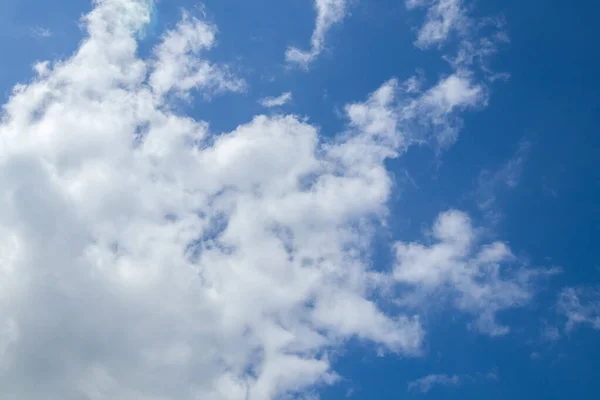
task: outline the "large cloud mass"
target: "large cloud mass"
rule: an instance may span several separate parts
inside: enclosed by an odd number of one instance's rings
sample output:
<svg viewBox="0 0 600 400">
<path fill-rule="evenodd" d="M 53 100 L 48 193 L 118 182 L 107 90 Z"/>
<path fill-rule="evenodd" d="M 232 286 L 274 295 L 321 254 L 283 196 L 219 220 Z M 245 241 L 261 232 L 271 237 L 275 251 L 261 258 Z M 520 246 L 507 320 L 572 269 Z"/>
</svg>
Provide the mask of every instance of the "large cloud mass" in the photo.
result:
<svg viewBox="0 0 600 400">
<path fill-rule="evenodd" d="M 0 130 L 0 393 L 2 399 L 242 399 L 270 399 L 337 380 L 327 355 L 349 337 L 372 342 L 393 353 L 418 355 L 425 334 L 418 317 L 409 312 L 382 313 L 375 300 L 379 285 L 410 276 L 406 260 L 448 247 L 448 254 L 466 270 L 457 283 L 472 284 L 474 265 L 463 260 L 463 243 L 444 233 L 435 248 L 397 247 L 401 262 L 394 275 L 372 271 L 369 261 L 369 233 L 384 216 L 392 185 L 383 160 L 398 156 L 411 142 L 417 125 L 448 135 L 456 111 L 485 103 L 482 87 L 463 71 L 452 74 L 430 89 L 409 99 L 396 80 L 387 81 L 365 101 L 346 106 L 348 128 L 334 139 L 322 141 L 315 127 L 294 116 L 259 116 L 229 133 L 214 134 L 205 121 L 176 114 L 168 99 L 190 96 L 193 89 L 206 94 L 244 90 L 245 82 L 204 59 L 203 52 L 213 45 L 216 28 L 187 14 L 173 30 L 166 33 L 149 60 L 138 58 L 135 32 L 150 20 L 149 4 L 132 0 L 99 0 L 84 20 L 88 35 L 74 55 L 63 62 L 36 64 L 37 77 L 29 84 L 16 87 L 5 107 Z M 498 244 L 477 255 L 499 263 L 509 252 Z M 529 298 L 520 285 L 509 303 Z M 492 312 L 505 305 L 494 296 Z M 439 224 L 445 228 L 449 218 L 464 218 L 447 214 Z"/>
</svg>

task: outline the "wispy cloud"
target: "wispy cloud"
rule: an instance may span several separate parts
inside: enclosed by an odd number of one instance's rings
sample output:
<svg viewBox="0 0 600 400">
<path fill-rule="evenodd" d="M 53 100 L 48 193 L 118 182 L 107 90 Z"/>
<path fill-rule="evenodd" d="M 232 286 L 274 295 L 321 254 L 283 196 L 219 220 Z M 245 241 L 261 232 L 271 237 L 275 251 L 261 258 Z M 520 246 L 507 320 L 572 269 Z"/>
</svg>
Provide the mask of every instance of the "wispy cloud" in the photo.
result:
<svg viewBox="0 0 600 400">
<path fill-rule="evenodd" d="M 267 108 L 280 107 L 288 103 L 292 100 L 292 92 L 285 92 L 280 95 L 275 97 L 266 97 L 260 100 L 259 99 L 259 104 Z"/>
<path fill-rule="evenodd" d="M 409 9 L 418 7 L 429 6 L 424 24 L 418 32 L 415 44 L 423 49 L 435 45 L 440 45 L 447 41 L 450 35 L 454 32 L 460 33 L 467 29 L 470 22 L 466 15 L 462 0 L 435 0 L 432 5 L 428 2 L 416 0 L 408 0 L 406 3 Z"/>
<path fill-rule="evenodd" d="M 187 14 L 184 14 L 182 19 L 173 30 L 167 32 L 163 40 L 155 49 L 154 69 L 149 78 L 149 83 L 155 93 L 162 95 L 171 92 L 181 95 L 188 93 L 190 89 L 204 89 L 206 94 L 209 88 L 212 92 L 232 91 L 239 92 L 245 90 L 246 84 L 243 80 L 236 77 L 229 72 L 226 67 L 213 65 L 201 57 L 202 52 L 213 47 L 217 28 Z"/>
<path fill-rule="evenodd" d="M 462 0 L 407 0 L 406 5 L 408 9 L 424 7 L 428 8 L 424 23 L 418 30 L 415 45 L 423 50 L 433 47 L 443 48 L 447 43 L 458 43 L 458 52 L 452 55 L 448 54 L 443 57 L 457 70 L 469 70 L 476 66 L 484 73 L 488 80 L 492 82 L 499 79 L 507 79 L 510 74 L 494 72 L 487 61 L 504 44 L 510 41 L 504 28 L 505 22 L 502 16 L 479 18 L 474 18 L 469 15 L 469 11 Z"/>
<path fill-rule="evenodd" d="M 429 393 L 435 386 L 456 387 L 460 386 L 463 384 L 468 382 L 487 381 L 494 381 L 498 380 L 498 376 L 494 373 L 483 374 L 480 373 L 473 375 L 468 374 L 464 375 L 431 374 L 408 383 L 408 390 L 413 392 L 422 393 Z"/>
<path fill-rule="evenodd" d="M 33 28 L 32 27 L 31 32 L 32 36 L 40 38 L 47 38 L 52 36 L 53 34 L 51 30 L 40 26 L 37 26 Z"/>
<path fill-rule="evenodd" d="M 454 144 L 462 127 L 462 120 L 456 115 L 463 110 L 481 108 L 487 105 L 488 97 L 487 91 L 484 85 L 474 79 L 473 75 L 467 71 L 458 71 L 450 75 L 442 78 L 433 86 L 413 97 L 402 106 L 402 115 L 405 122 L 412 126 L 415 140 L 425 140 L 431 143 L 439 151 L 445 149 Z M 415 93 L 415 85 L 411 78 L 405 86 L 409 92 Z"/>
<path fill-rule="evenodd" d="M 586 325 L 598 330 L 600 330 L 600 288 L 596 287 L 570 287 L 562 290 L 558 298 L 557 308 L 558 312 L 566 318 L 565 331 L 570 332 L 579 325 Z"/>
<path fill-rule="evenodd" d="M 559 330 L 556 326 L 552 326 L 546 323 L 542 328 L 541 331 L 541 337 L 543 341 L 548 342 L 553 342 L 558 340 L 562 337 Z"/>
<path fill-rule="evenodd" d="M 408 387 L 408 391 L 414 391 L 422 393 L 426 393 L 430 391 L 433 387 L 438 386 L 459 386 L 461 383 L 461 378 L 457 375 L 436 374 L 432 374 L 421 378 L 414 381 L 409 382 Z"/>
<path fill-rule="evenodd" d="M 352 337 L 369 342 L 386 351 L 409 356 L 419 355 L 425 334 L 418 317 L 412 313 L 386 313 L 370 295 L 377 274 L 365 257 L 370 242 L 369 233 L 385 215 L 393 184 L 384 162 L 403 153 L 404 134 L 397 125 L 397 91 L 393 80 L 385 83 L 365 100 L 347 106 L 348 124 L 334 140 L 321 138 L 317 127 L 295 116 L 256 116 L 228 132 L 216 135 L 201 115 L 182 115 L 174 111 L 173 94 L 184 97 L 240 91 L 244 84 L 223 65 L 207 61 L 204 51 L 213 46 L 217 28 L 188 14 L 165 34 L 147 59 L 137 53 L 136 32 L 148 22 L 148 2 L 127 0 L 101 0 L 82 21 L 88 33 L 75 53 L 59 63 L 40 63 L 30 84 L 16 86 L 4 108 L 0 129 L 0 205 L 0 367 L 4 373 L 0 397 L 37 398 L 40 391 L 50 398 L 73 399 L 84 398 L 271 399 L 338 380 L 326 354 Z"/>
<path fill-rule="evenodd" d="M 330 29 L 335 25 L 341 22 L 346 16 L 348 4 L 348 0 L 315 0 L 315 7 L 317 15 L 315 28 L 312 35 L 311 40 L 310 49 L 305 51 L 295 47 L 288 47 L 285 54 L 285 58 L 287 62 L 298 66 L 304 69 L 308 69 L 311 63 L 314 62 L 324 49 L 326 36 Z"/>
<path fill-rule="evenodd" d="M 458 49 L 455 54 L 446 54 L 442 57 L 448 62 L 455 72 L 440 80 L 436 86 L 431 88 L 409 104 L 405 112 L 412 116 L 415 108 L 421 117 L 417 120 L 425 132 L 429 132 L 429 139 L 434 138 L 433 143 L 438 152 L 454 143 L 462 126 L 462 120 L 451 115 L 448 111 L 453 109 L 478 108 L 487 106 L 489 98 L 488 84 L 499 78 L 500 74 L 494 74 L 488 64 L 488 58 L 497 51 L 501 42 L 508 41 L 507 36 L 502 29 L 502 18 L 471 18 L 462 0 L 409 0 L 405 2 L 407 9 L 427 8 L 425 19 L 422 25 L 418 30 L 415 45 L 424 50 L 433 47 L 442 48 L 448 43 L 458 44 Z M 405 88 L 412 93 L 421 93 L 422 79 L 418 77 L 412 77 L 405 82 Z M 476 79 L 481 73 L 488 79 Z M 491 33 L 483 30 L 492 26 Z"/>
<path fill-rule="evenodd" d="M 535 284 L 538 278 L 559 272 L 555 269 L 537 270 L 524 268 L 524 264 L 514 255 L 505 243 L 497 242 L 481 244 L 480 231 L 473 226 L 470 218 L 466 213 L 455 210 L 450 210 L 439 215 L 432 228 L 431 235 L 434 243 L 428 244 L 397 242 L 396 247 L 396 264 L 393 274 L 394 278 L 412 291 L 404 291 L 404 297 L 400 299 L 401 304 L 422 306 L 428 303 L 425 299 L 436 299 L 449 302 L 449 306 L 474 316 L 473 329 L 492 336 L 504 335 L 509 332 L 510 328 L 497 322 L 496 315 L 499 311 L 522 306 L 530 302 L 535 293 Z"/>
<path fill-rule="evenodd" d="M 347 122 L 341 131 L 321 136 L 318 127 L 294 115 L 254 116 L 228 132 L 215 134 L 202 112 L 182 116 L 172 99 L 243 92 L 247 82 L 231 73 L 226 64 L 212 62 L 205 57 L 216 41 L 217 27 L 188 14 L 164 34 L 147 58 L 138 53 L 138 33 L 151 19 L 151 2 L 143 0 L 99 0 L 81 22 L 87 34 L 73 55 L 61 61 L 37 63 L 32 81 L 15 87 L 4 107 L 0 127 L 0 296 L 0 366 L 3 373 L 0 397 L 81 399 L 273 399 L 308 391 L 318 384 L 333 384 L 339 379 L 327 355 L 353 337 L 402 356 L 419 356 L 426 334 L 418 313 L 427 301 L 396 313 L 382 307 L 372 292 L 393 285 L 415 285 L 424 291 L 452 287 L 454 308 L 474 315 L 477 330 L 498 335 L 509 329 L 496 323 L 495 312 L 528 303 L 536 270 L 511 271 L 502 267 L 518 262 L 504 243 L 479 244 L 480 239 L 466 214 L 451 210 L 440 215 L 433 228 L 435 244 L 397 243 L 394 274 L 376 272 L 368 256 L 373 233 L 386 217 L 394 183 L 385 165 L 390 158 L 400 157 L 410 146 L 430 137 L 447 147 L 457 138 L 461 111 L 486 105 L 486 89 L 469 70 L 458 68 L 432 85 L 401 85 L 396 78 L 389 79 L 364 98 L 344 107 Z M 326 31 L 345 16 L 346 1 L 319 1 L 310 57 L 323 49 Z"/>
<path fill-rule="evenodd" d="M 518 148 L 513 156 L 505 163 L 499 167 L 496 171 L 484 170 L 480 173 L 474 195 L 481 210 L 489 214 L 496 215 L 498 211 L 496 209 L 497 196 L 499 192 L 514 189 L 519 185 L 522 173 L 532 145 L 530 141 L 523 139 L 519 144 Z"/>
</svg>

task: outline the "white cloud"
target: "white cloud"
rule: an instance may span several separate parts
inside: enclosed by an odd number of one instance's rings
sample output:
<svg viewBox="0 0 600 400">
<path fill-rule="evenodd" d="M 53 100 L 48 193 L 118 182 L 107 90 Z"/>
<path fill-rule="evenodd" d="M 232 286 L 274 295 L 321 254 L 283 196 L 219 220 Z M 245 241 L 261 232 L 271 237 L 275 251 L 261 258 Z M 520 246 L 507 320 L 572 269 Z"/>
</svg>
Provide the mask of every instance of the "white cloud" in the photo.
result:
<svg viewBox="0 0 600 400">
<path fill-rule="evenodd" d="M 170 92 L 189 97 L 193 88 L 201 93 L 240 89 L 239 80 L 200 57 L 214 41 L 214 28 L 189 16 L 168 33 L 148 61 L 137 57 L 135 31 L 148 22 L 147 3 L 121 0 L 104 0 L 84 19 L 89 35 L 72 57 L 60 63 L 39 63 L 34 82 L 17 86 L 5 107 L 0 132 L 0 329 L 0 398 L 29 400 L 42 397 L 68 399 L 142 398 L 156 400 L 185 399 L 270 399 L 338 379 L 328 359 L 328 352 L 353 336 L 404 356 L 418 354 L 424 334 L 417 316 L 383 313 L 372 298 L 378 280 L 367 259 L 370 231 L 385 214 L 392 183 L 383 161 L 398 154 L 395 145 L 403 142 L 386 109 L 395 105 L 393 84 L 388 82 L 365 102 L 349 106 L 350 127 L 334 141 L 321 142 L 316 128 L 293 116 L 275 117 L 258 116 L 229 133 L 213 136 L 206 122 L 175 114 L 169 104 Z"/>
<path fill-rule="evenodd" d="M 405 4 L 408 10 L 409 9 L 410 10 L 415 8 L 422 7 L 428 4 L 431 0 L 405 0 Z"/>
<path fill-rule="evenodd" d="M 327 34 L 332 27 L 342 21 L 346 15 L 348 3 L 348 0 L 315 0 L 315 7 L 317 15 L 316 20 L 316 25 L 311 38 L 311 48 L 307 51 L 301 50 L 295 47 L 290 47 L 286 50 L 285 57 L 287 62 L 295 64 L 307 70 L 311 63 L 318 57 L 325 47 L 325 39 Z"/>
<path fill-rule="evenodd" d="M 510 190 L 516 188 L 520 181 L 524 166 L 528 156 L 531 144 L 528 140 L 522 140 L 519 144 L 518 148 L 512 158 L 495 171 L 483 170 L 479 175 L 477 187 L 475 194 L 479 207 L 490 215 L 494 215 L 498 212 L 494 208 L 498 191 L 505 190 Z"/>
<path fill-rule="evenodd" d="M 194 88 L 210 88 L 214 91 L 242 91 L 246 88 L 244 81 L 233 76 L 224 68 L 214 66 L 199 57 L 201 51 L 210 49 L 214 43 L 216 28 L 186 14 L 174 30 L 169 31 L 164 37 L 162 42 L 156 49 L 155 54 L 154 69 L 149 78 L 150 85 L 155 93 L 161 96 L 172 90 L 180 94 L 184 93 Z"/>
<path fill-rule="evenodd" d="M 411 9 L 419 7 L 428 6 L 428 9 L 425 22 L 418 32 L 415 44 L 423 49 L 435 45 L 440 45 L 447 41 L 450 35 L 454 32 L 460 33 L 466 29 L 470 22 L 466 15 L 462 0 L 436 0 L 432 2 L 428 2 L 423 0 L 406 0 L 407 9 Z"/>
<path fill-rule="evenodd" d="M 561 336 L 559 329 L 554 326 L 546 325 L 542 328 L 541 333 L 541 337 L 543 341 L 550 342 L 560 340 Z"/>
<path fill-rule="evenodd" d="M 494 180 L 498 181 L 506 185 L 507 187 L 512 188 L 516 187 L 519 183 L 525 161 L 532 143 L 526 140 L 522 140 L 519 144 L 518 148 L 514 156 L 498 171 L 494 175 Z"/>
<path fill-rule="evenodd" d="M 490 373 L 484 374 L 478 373 L 473 375 L 469 374 L 462 375 L 432 374 L 415 380 L 408 383 L 408 390 L 410 391 L 422 393 L 428 393 L 436 386 L 456 387 L 461 385 L 466 382 L 487 381 L 497 381 L 498 377 L 495 373 L 491 372 Z"/>
<path fill-rule="evenodd" d="M 513 254 L 505 243 L 497 242 L 482 244 L 481 232 L 473 227 L 469 216 L 461 211 L 451 210 L 439 215 L 432 228 L 433 244 L 408 243 L 400 242 L 396 244 L 396 255 L 397 263 L 393 273 L 397 282 L 402 284 L 413 291 L 398 301 L 402 304 L 422 306 L 433 298 L 444 301 L 448 299 L 451 306 L 463 312 L 473 315 L 475 319 L 471 326 L 476 330 L 494 336 L 503 335 L 509 332 L 509 327 L 498 322 L 495 317 L 498 312 L 527 304 L 534 294 L 535 278 L 557 272 L 553 270 L 542 271 L 525 268 Z"/>
<path fill-rule="evenodd" d="M 482 18 L 472 18 L 469 14 L 463 0 L 406 0 L 406 6 L 409 10 L 422 7 L 428 7 L 425 21 L 418 31 L 415 45 L 421 49 L 425 49 L 435 46 L 442 47 L 454 37 L 458 46 L 458 51 L 453 55 L 446 54 L 443 58 L 456 70 L 469 71 L 476 65 L 484 74 L 487 80 L 491 82 L 508 79 L 510 75 L 504 72 L 495 72 L 489 65 L 489 59 L 496 53 L 503 44 L 510 42 L 508 35 L 504 28 L 505 22 L 502 16 Z"/>
<path fill-rule="evenodd" d="M 558 298 L 557 308 L 559 313 L 566 317 L 565 331 L 569 332 L 579 325 L 587 325 L 597 330 L 600 330 L 600 288 L 578 287 L 570 287 L 562 290 Z"/>
<path fill-rule="evenodd" d="M 426 393 L 430 391 L 434 386 L 459 386 L 461 383 L 461 378 L 457 375 L 433 374 L 421 378 L 414 381 L 409 382 L 408 387 L 408 391 L 417 391 L 422 393 Z"/>
<path fill-rule="evenodd" d="M 50 29 L 39 26 L 36 26 L 31 30 L 31 34 L 35 37 L 43 38 L 47 38 L 52 36 L 52 32 Z"/>
<path fill-rule="evenodd" d="M 470 108 L 479 108 L 487 106 L 489 91 L 486 83 L 507 78 L 508 74 L 493 72 L 488 63 L 489 57 L 497 52 L 501 44 L 509 41 L 508 36 L 504 30 L 504 22 L 501 17 L 491 18 L 470 18 L 463 0 L 406 0 L 405 4 L 409 10 L 426 6 L 427 10 L 423 25 L 419 28 L 415 45 L 423 49 L 435 46 L 440 48 L 452 38 L 454 33 L 458 49 L 456 54 L 446 54 L 442 57 L 449 63 L 454 71 L 425 92 L 421 94 L 422 77 L 413 77 L 404 82 L 406 93 L 421 93 L 405 106 L 404 113 L 410 121 L 415 122 L 429 137 L 417 137 L 421 140 L 434 141 L 438 151 L 447 147 L 455 142 L 462 127 L 462 119 L 458 118 L 454 112 Z M 477 79 L 481 71 L 486 79 Z"/>
<path fill-rule="evenodd" d="M 424 91 L 420 91 L 421 84 L 414 76 L 400 85 L 395 78 L 389 81 L 379 89 L 369 101 L 357 107 L 351 105 L 346 108 L 348 114 L 353 124 L 359 124 L 367 132 L 377 131 L 388 132 L 385 136 L 389 139 L 402 140 L 395 143 L 393 147 L 407 148 L 410 144 L 428 142 L 440 150 L 446 149 L 456 141 L 462 126 L 462 120 L 459 115 L 463 111 L 482 108 L 487 105 L 488 97 L 486 88 L 480 83 L 476 81 L 468 71 L 458 71 L 448 76 L 443 77 L 434 85 Z M 397 130 L 403 131 L 403 135 L 399 137 L 393 133 Z"/>
<path fill-rule="evenodd" d="M 478 20 L 469 20 L 461 34 L 461 38 L 458 53 L 454 56 L 447 56 L 443 57 L 455 68 L 472 68 L 476 66 L 483 72 L 485 77 L 491 82 L 498 80 L 506 80 L 510 78 L 510 74 L 503 72 L 496 72 L 490 67 L 489 62 L 492 56 L 497 53 L 502 46 L 510 42 L 509 36 L 505 30 L 505 23 L 503 17 L 497 17 L 493 18 L 485 18 Z"/>
<path fill-rule="evenodd" d="M 481 108 L 487 106 L 488 96 L 485 86 L 475 80 L 470 72 L 462 69 L 441 79 L 437 84 L 406 103 L 401 110 L 402 119 L 410 126 L 415 133 L 415 139 L 432 141 L 440 149 L 446 148 L 455 142 L 462 127 L 462 120 L 457 116 L 457 112 L 472 108 Z M 414 91 L 414 82 L 410 81 L 409 90 Z"/>
<path fill-rule="evenodd" d="M 263 106 L 268 108 L 279 107 L 280 107 L 288 103 L 292 100 L 292 93 L 290 92 L 285 92 L 280 95 L 281 96 L 273 97 L 267 97 L 260 100 L 259 103 Z"/>
<path fill-rule="evenodd" d="M 175 113 L 170 98 L 243 91 L 246 84 L 223 65 L 210 63 L 204 55 L 214 44 L 217 28 L 187 14 L 166 34 L 147 60 L 138 57 L 136 35 L 150 20 L 150 1 L 98 0 L 83 22 L 89 34 L 72 57 L 58 63 L 42 62 L 35 65 L 36 77 L 29 85 L 18 85 L 3 108 L 0 141 L 0 398 L 27 400 L 43 397 L 66 399 L 144 398 L 149 400 L 234 399 L 267 400 L 338 380 L 327 356 L 352 337 L 404 356 L 419 355 L 425 333 L 415 313 L 385 313 L 377 306 L 377 291 L 390 283 L 419 284 L 429 290 L 446 282 L 455 286 L 454 306 L 477 316 L 477 328 L 492 334 L 507 330 L 494 322 L 495 312 L 524 303 L 531 297 L 529 273 L 518 271 L 506 280 L 495 265 L 513 258 L 501 242 L 477 248 L 478 234 L 463 213 L 442 214 L 434 230 L 438 243 L 428 247 L 413 243 L 397 245 L 398 262 L 393 277 L 370 269 L 370 234 L 386 215 L 393 181 L 385 168 L 386 159 L 399 156 L 413 142 L 432 137 L 443 147 L 453 143 L 459 130 L 459 111 L 486 105 L 486 90 L 468 71 L 458 70 L 428 89 L 389 80 L 364 100 L 345 106 L 349 126 L 337 136 L 322 140 L 316 127 L 295 116 L 257 116 L 228 133 L 213 134 L 207 121 Z M 318 18 L 312 45 L 321 52 L 326 31 L 343 18 L 345 2 L 317 1 Z"/>
</svg>

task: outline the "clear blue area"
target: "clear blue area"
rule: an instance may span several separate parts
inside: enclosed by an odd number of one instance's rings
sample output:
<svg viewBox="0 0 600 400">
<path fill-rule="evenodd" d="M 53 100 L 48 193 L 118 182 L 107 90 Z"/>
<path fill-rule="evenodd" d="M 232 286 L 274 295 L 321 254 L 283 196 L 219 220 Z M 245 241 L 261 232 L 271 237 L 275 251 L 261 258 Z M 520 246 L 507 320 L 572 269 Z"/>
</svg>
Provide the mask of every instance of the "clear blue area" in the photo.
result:
<svg viewBox="0 0 600 400">
<path fill-rule="evenodd" d="M 496 209 L 503 214 L 493 229 L 498 238 L 508 241 L 516 253 L 527 257 L 532 265 L 563 267 L 564 273 L 551 279 L 533 306 L 499 316 L 514 329 L 509 336 L 493 339 L 465 330 L 465 321 L 433 311 L 428 317 L 428 345 L 426 357 L 411 359 L 377 356 L 362 343 L 353 343 L 337 363 L 337 370 L 347 380 L 322 392 L 322 399 L 343 399 L 351 388 L 353 399 L 397 399 L 415 396 L 450 399 L 567 399 L 592 400 L 600 397 L 600 333 L 583 327 L 555 342 L 544 341 L 541 332 L 545 324 L 556 324 L 555 295 L 562 286 L 600 283 L 600 260 L 598 256 L 600 229 L 600 57 L 598 50 L 600 2 L 592 1 L 504 1 L 477 2 L 475 10 L 483 15 L 505 14 L 511 41 L 493 60 L 493 69 L 510 73 L 510 80 L 493 84 L 490 104 L 484 111 L 468 113 L 458 142 L 438 159 L 429 148 L 414 148 L 402 158 L 389 163 L 400 182 L 407 170 L 417 185 L 400 184 L 400 194 L 392 199 L 391 238 L 411 240 L 419 238 L 424 224 L 432 222 L 440 210 L 455 207 L 468 211 L 479 225 L 487 222 L 474 197 L 481 170 L 497 171 L 514 156 L 523 140 L 530 143 L 519 185 L 512 189 L 498 187 Z M 422 52 L 413 46 L 414 31 L 420 20 L 397 0 L 357 1 L 345 23 L 334 28 L 327 39 L 327 50 L 307 73 L 285 67 L 283 53 L 290 43 L 306 49 L 314 24 L 314 13 L 309 0 L 205 0 L 207 17 L 219 27 L 218 45 L 209 55 L 213 61 L 225 61 L 250 84 L 247 93 L 218 96 L 209 103 L 195 102 L 193 112 L 211 122 L 215 132 L 227 131 L 262 111 L 256 100 L 291 90 L 295 99 L 285 110 L 307 116 L 327 134 L 341 130 L 344 122 L 336 111 L 349 101 L 359 101 L 390 77 L 407 78 L 422 67 L 430 84 L 442 73 L 450 71 L 436 50 Z M 67 0 L 59 2 L 36 0 L 5 0 L 0 3 L 0 92 L 4 100 L 13 84 L 31 77 L 31 65 L 37 60 L 67 58 L 83 37 L 76 20 L 91 7 L 88 0 Z M 480 380 L 457 388 L 439 387 L 424 395 L 407 394 L 407 382 L 432 373 L 471 374 L 496 372 L 498 381 Z M 159 32 L 175 23 L 182 7 L 192 9 L 197 1 L 160 1 L 140 51 L 149 51 Z M 51 30 L 51 37 L 40 37 L 31 33 L 36 26 Z M 376 258 L 383 263 L 389 256 L 382 253 Z M 529 357 L 535 351 L 540 359 Z"/>
</svg>

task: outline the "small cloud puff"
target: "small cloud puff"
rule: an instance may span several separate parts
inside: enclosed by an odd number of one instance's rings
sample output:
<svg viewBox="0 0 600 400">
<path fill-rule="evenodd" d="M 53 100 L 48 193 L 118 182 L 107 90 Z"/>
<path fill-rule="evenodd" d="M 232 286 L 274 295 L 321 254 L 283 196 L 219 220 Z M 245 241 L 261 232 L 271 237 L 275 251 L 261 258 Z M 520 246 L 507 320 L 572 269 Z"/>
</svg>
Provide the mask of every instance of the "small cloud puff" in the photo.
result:
<svg viewBox="0 0 600 400">
<path fill-rule="evenodd" d="M 47 38 L 52 36 L 53 34 L 51 30 L 40 26 L 35 26 L 37 27 L 32 28 L 31 32 L 32 36 L 40 38 Z"/>
<path fill-rule="evenodd" d="M 433 388 L 437 386 L 456 387 L 461 385 L 466 382 L 495 381 L 499 379 L 496 373 L 491 372 L 486 374 L 478 373 L 473 375 L 469 374 L 461 375 L 434 374 L 423 377 L 408 383 L 408 391 L 424 394 L 430 392 Z"/>
<path fill-rule="evenodd" d="M 258 101 L 262 106 L 267 108 L 280 107 L 288 103 L 292 100 L 292 92 L 283 92 L 280 96 L 272 97 L 266 97 Z"/>
<path fill-rule="evenodd" d="M 436 374 L 432 374 L 421 378 L 414 381 L 409 382 L 408 387 L 408 391 L 414 391 L 422 393 L 426 393 L 430 391 L 434 386 L 457 386 L 461 384 L 461 378 L 457 375 Z"/>
</svg>

